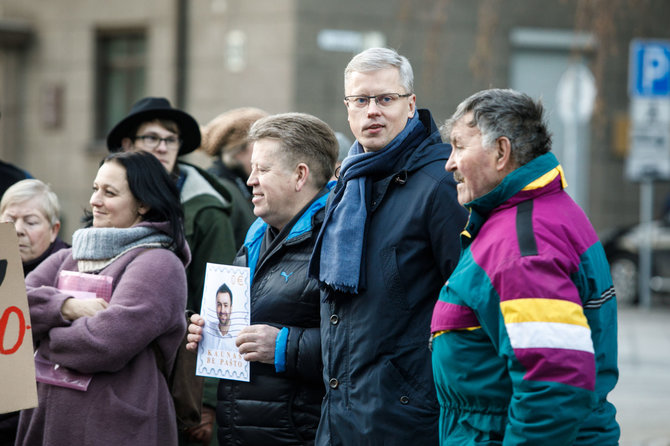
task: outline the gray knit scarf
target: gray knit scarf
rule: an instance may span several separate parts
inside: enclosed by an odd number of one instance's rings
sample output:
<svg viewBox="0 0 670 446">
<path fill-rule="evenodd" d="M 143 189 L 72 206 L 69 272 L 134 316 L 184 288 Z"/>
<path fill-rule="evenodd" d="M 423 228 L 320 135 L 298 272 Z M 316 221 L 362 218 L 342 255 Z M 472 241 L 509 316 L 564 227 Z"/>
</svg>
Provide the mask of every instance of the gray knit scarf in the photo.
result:
<svg viewBox="0 0 670 446">
<path fill-rule="evenodd" d="M 135 226 L 130 228 L 95 228 L 91 227 L 77 230 L 73 235 L 72 242 L 72 252 L 74 260 L 78 260 L 78 268 L 80 272 L 92 272 L 101 270 L 122 255 L 132 249 L 139 248 L 167 248 L 172 242 L 172 238 L 154 227 L 148 226 Z"/>
</svg>

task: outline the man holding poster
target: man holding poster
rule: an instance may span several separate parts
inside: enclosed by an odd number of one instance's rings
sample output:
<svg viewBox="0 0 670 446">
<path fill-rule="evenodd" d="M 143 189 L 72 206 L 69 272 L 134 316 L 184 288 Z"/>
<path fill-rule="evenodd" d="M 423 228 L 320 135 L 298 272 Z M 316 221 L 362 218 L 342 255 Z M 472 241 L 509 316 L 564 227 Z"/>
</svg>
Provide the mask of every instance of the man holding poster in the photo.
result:
<svg viewBox="0 0 670 446">
<path fill-rule="evenodd" d="M 307 275 L 308 264 L 323 218 L 338 149 L 337 140 L 332 130 L 321 120 L 307 114 L 290 113 L 266 117 L 257 121 L 250 130 L 249 139 L 253 144 L 252 171 L 247 183 L 253 190 L 254 213 L 259 218 L 248 231 L 244 245 L 234 263 L 248 268 L 251 279 L 251 325 L 240 330 L 235 342 L 246 364 L 250 364 L 251 383 L 223 379 L 219 382 L 217 407 L 218 439 L 220 444 L 264 445 L 313 444 L 319 417 L 324 388 L 321 377 L 319 287 Z M 192 316 L 188 337 L 190 349 L 195 349 L 198 342 L 205 343 L 209 332 L 205 323 L 209 316 Z M 231 330 L 235 331 L 238 297 L 234 290 Z"/>
</svg>

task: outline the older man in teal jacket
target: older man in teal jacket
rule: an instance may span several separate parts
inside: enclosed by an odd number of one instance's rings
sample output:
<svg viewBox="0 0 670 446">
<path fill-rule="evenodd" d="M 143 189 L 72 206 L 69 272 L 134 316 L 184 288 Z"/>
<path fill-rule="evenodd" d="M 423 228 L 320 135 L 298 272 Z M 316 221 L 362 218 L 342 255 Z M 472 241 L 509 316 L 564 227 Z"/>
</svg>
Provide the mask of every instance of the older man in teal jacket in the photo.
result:
<svg viewBox="0 0 670 446">
<path fill-rule="evenodd" d="M 583 211 L 567 196 L 562 168 L 550 150 L 551 139 L 543 121 L 543 108 L 526 95 L 511 90 L 485 90 L 466 99 L 443 128 L 454 149 L 446 167 L 458 181 L 458 199 L 470 212 L 469 221 L 461 236 L 463 251 L 458 266 L 441 292 L 432 319 L 433 370 L 440 404 L 440 437 L 442 445 L 616 445 L 620 434 L 613 405 L 606 398 L 617 382 L 617 320 L 614 290 L 603 248 Z"/>
</svg>

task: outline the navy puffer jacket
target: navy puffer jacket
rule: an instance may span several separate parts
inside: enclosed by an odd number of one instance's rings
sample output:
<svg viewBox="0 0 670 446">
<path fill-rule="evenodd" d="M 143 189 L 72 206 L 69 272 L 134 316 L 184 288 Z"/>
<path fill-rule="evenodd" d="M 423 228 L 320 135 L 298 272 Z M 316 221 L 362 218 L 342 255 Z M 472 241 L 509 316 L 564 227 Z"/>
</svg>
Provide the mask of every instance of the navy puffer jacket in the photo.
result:
<svg viewBox="0 0 670 446">
<path fill-rule="evenodd" d="M 313 445 L 320 416 L 320 407 L 324 392 L 321 369 L 319 290 L 317 283 L 308 278 L 307 271 L 316 236 L 321 226 L 327 195 L 326 189 L 289 224 L 290 230 L 286 238 L 280 233 L 259 259 L 260 246 L 267 235 L 267 225 L 259 219 L 250 228 L 246 240 L 235 261 L 235 265 L 251 267 L 252 273 L 251 296 L 251 323 L 289 328 L 286 350 L 286 372 L 276 373 L 274 365 L 252 362 L 250 370 L 251 383 L 221 379 L 218 389 L 217 416 L 219 445 Z"/>
</svg>

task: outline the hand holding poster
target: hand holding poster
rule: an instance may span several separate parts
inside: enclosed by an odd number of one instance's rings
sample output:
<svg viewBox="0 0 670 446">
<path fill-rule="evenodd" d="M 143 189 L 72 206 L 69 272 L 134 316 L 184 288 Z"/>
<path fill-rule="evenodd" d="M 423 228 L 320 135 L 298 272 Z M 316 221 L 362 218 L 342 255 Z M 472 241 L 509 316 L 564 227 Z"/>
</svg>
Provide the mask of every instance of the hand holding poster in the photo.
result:
<svg viewBox="0 0 670 446">
<path fill-rule="evenodd" d="M 203 338 L 198 347 L 198 358 L 195 375 L 244 381 L 249 381 L 249 363 L 242 358 L 235 344 L 235 338 L 242 327 L 249 325 L 250 317 L 250 279 L 249 268 L 208 263 L 206 273 L 201 309 L 201 314 L 205 321 L 203 333 Z"/>
<path fill-rule="evenodd" d="M 18 242 L 14 225 L 10 223 L 0 223 L 0 413 L 4 413 L 37 406 L 37 397 L 33 356 L 33 345 L 30 318 L 22 267 L 18 247 Z"/>
</svg>

